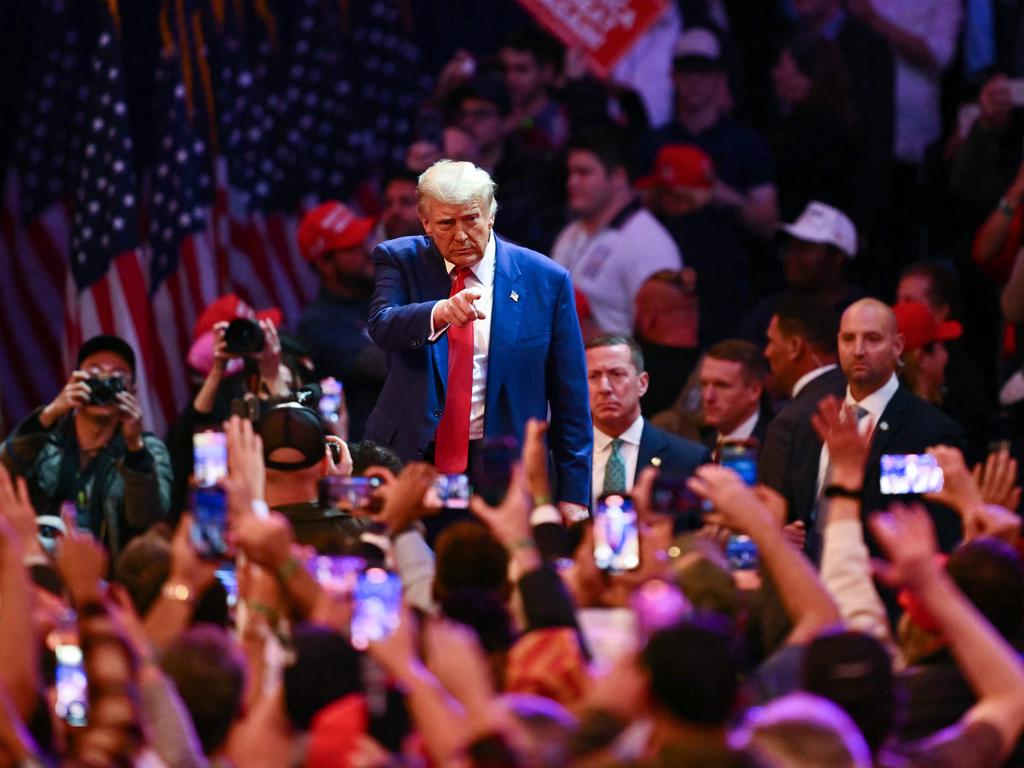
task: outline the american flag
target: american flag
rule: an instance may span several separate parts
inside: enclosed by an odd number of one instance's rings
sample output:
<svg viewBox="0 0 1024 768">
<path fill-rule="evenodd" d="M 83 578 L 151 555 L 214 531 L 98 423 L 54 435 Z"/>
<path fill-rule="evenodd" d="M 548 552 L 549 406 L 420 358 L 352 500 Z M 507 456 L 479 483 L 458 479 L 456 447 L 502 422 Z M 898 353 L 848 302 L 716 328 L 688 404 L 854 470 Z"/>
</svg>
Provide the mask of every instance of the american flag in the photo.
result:
<svg viewBox="0 0 1024 768">
<path fill-rule="evenodd" d="M 118 333 L 132 343 L 139 355 L 139 390 L 148 429 L 160 434 L 185 405 L 190 389 L 184 362 L 195 318 L 214 297 L 233 290 L 256 308 L 279 306 L 289 327 L 316 290 L 316 277 L 298 253 L 295 234 L 303 211 L 320 200 L 352 194 L 370 166 L 397 157 L 410 135 L 413 106 L 426 85 L 415 66 L 416 55 L 398 25 L 398 0 L 343 4 L 314 0 L 283 6 L 294 16 L 289 35 L 279 35 L 264 0 L 215 3 L 163 2 L 175 43 L 162 55 L 153 92 L 153 146 L 147 167 L 138 173 L 126 98 L 116 0 L 91 0 L 71 13 L 72 0 L 39 0 L 35 7 L 31 58 L 14 162 L 7 173 L 0 216 L 0 271 L 0 408 L 7 428 L 55 395 L 69 373 L 79 342 L 98 331 Z M 78 24 L 88 12 L 97 15 L 96 23 Z"/>
<path fill-rule="evenodd" d="M 100 3 L 96 38 L 89 57 L 81 103 L 83 118 L 77 123 L 79 156 L 73 180 L 74 186 L 71 221 L 70 264 L 65 317 L 66 358 L 70 361 L 83 341 L 98 333 L 114 334 L 128 341 L 143 364 L 136 367 L 137 394 L 144 413 L 158 416 L 149 386 L 153 373 L 150 357 L 152 331 L 143 261 L 137 181 L 132 133 L 128 113 L 118 23 L 106 2 Z"/>
</svg>

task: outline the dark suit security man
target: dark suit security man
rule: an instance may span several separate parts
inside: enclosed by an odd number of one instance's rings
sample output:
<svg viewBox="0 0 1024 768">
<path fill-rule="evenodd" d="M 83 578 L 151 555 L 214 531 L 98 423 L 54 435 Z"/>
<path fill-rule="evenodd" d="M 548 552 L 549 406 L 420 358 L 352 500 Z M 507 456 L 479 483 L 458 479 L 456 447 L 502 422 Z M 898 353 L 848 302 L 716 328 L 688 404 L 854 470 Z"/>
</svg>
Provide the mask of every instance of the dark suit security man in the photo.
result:
<svg viewBox="0 0 1024 768">
<path fill-rule="evenodd" d="M 700 444 L 662 431 L 645 422 L 641 415 L 640 400 L 648 387 L 648 378 L 640 348 L 634 340 L 625 336 L 604 335 L 588 343 L 586 353 L 587 371 L 594 435 L 593 490 L 595 499 L 604 493 L 625 493 L 631 489 L 640 470 L 653 464 L 663 470 L 690 474 L 699 466 L 710 461 L 710 451 Z"/>
<path fill-rule="evenodd" d="M 489 174 L 470 163 L 441 160 L 422 174 L 418 182 L 418 211 L 427 236 L 406 237 L 381 243 L 374 251 L 375 287 L 369 322 L 369 335 L 388 355 L 388 375 L 379 400 L 367 423 L 366 437 L 394 449 L 404 461 L 432 456 L 440 472 L 464 472 L 472 449 L 482 438 L 513 435 L 521 439 L 528 418 L 550 419 L 548 438 L 556 470 L 557 496 L 562 514 L 574 519 L 584 515 L 590 500 L 590 458 L 592 442 L 583 342 L 575 311 L 573 286 L 566 270 L 540 254 L 505 242 L 493 234 L 497 203 Z"/>
</svg>

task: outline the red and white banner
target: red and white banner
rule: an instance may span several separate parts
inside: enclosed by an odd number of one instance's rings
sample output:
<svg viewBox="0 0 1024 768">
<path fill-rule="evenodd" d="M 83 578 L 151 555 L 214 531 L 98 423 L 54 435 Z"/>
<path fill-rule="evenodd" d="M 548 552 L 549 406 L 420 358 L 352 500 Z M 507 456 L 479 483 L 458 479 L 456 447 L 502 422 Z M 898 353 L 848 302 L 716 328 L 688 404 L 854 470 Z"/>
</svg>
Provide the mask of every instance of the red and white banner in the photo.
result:
<svg viewBox="0 0 1024 768">
<path fill-rule="evenodd" d="M 590 66 L 600 75 L 605 76 L 666 9 L 669 0 L 518 0 L 538 22 L 570 48 L 580 48 L 586 53 Z"/>
</svg>

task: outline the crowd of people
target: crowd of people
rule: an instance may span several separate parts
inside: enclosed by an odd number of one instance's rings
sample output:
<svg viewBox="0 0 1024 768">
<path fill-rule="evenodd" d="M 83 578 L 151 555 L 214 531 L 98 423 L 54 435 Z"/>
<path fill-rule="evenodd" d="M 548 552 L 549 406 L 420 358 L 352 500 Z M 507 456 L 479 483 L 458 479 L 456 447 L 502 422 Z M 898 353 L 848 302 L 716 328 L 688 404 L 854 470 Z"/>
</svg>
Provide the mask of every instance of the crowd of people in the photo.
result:
<svg viewBox="0 0 1024 768">
<path fill-rule="evenodd" d="M 1008 4 L 929 0 L 797 0 L 783 4 L 679 0 L 608 78 L 588 74 L 582 58 L 534 28 L 514 29 L 489 58 L 461 51 L 441 70 L 403 164 L 374 180 L 381 215 L 365 215 L 365 200 L 326 201 L 306 212 L 297 245 L 321 286 L 293 329 L 275 308 L 253 308 L 231 293 L 207 306 L 194 327 L 186 365 L 196 382 L 191 402 L 163 439 L 148 432 L 135 390 L 136 354 L 120 337 L 87 339 L 62 390 L 19 423 L 0 446 L 0 766 L 490 766 L 752 766 L 770 768 L 1024 765 L 1024 575 L 1020 461 L 1024 444 L 1024 79 L 1024 35 L 1024 12 Z"/>
</svg>

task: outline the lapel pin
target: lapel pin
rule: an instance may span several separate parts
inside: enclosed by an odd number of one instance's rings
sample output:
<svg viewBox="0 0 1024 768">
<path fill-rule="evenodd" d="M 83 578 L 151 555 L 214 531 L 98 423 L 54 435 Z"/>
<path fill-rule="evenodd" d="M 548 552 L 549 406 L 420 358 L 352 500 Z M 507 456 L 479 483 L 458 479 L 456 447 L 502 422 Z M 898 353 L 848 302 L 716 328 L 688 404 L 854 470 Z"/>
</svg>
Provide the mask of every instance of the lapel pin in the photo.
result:
<svg viewBox="0 0 1024 768">
<path fill-rule="evenodd" d="M 889 427 L 888 423 L 885 421 L 883 421 L 879 423 L 879 428 L 884 431 L 887 431 Z"/>
<path fill-rule="evenodd" d="M 512 291 L 510 295 L 510 297 L 514 302 L 518 302 L 519 298 L 518 292 Z"/>
</svg>

